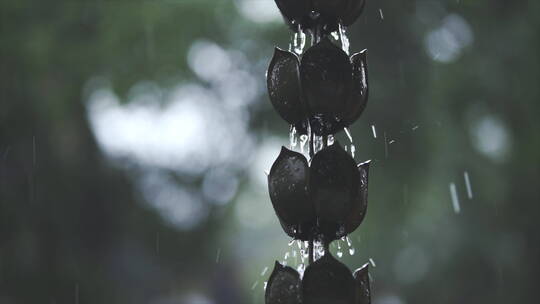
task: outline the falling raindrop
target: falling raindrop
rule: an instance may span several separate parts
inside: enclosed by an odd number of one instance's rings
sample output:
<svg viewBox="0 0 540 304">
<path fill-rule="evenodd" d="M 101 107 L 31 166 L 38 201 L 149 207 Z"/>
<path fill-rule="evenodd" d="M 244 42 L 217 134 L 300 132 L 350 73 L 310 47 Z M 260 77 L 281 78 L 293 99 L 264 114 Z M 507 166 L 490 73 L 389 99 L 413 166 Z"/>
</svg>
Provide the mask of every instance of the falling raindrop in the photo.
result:
<svg viewBox="0 0 540 304">
<path fill-rule="evenodd" d="M 349 149 L 352 151 L 350 151 L 353 158 L 355 157 L 355 149 L 356 151 L 355 145 L 351 144 L 351 148 Z"/>
<path fill-rule="evenodd" d="M 255 281 L 252 286 L 251 289 L 252 290 L 254 290 L 258 284 L 258 281 Z"/>
<path fill-rule="evenodd" d="M 388 144 L 386 132 L 383 133 L 384 137 L 384 139 L 385 147 L 384 145 L 385 151 L 385 158 L 388 158 Z"/>
<path fill-rule="evenodd" d="M 371 258 L 370 257 L 369 261 L 373 267 L 376 267 L 375 261 Z"/>
<path fill-rule="evenodd" d="M 374 125 L 371 126 L 372 130 L 373 136 L 376 140 L 377 136 L 376 129 Z"/>
<path fill-rule="evenodd" d="M 262 270 L 261 275 L 262 276 L 264 276 L 268 270 L 268 267 L 266 267 Z"/>
<path fill-rule="evenodd" d="M 472 199 L 473 197 L 472 189 L 468 172 L 466 170 L 464 173 L 464 178 L 466 186 L 467 194 L 469 199 Z"/>
<path fill-rule="evenodd" d="M 349 247 L 348 251 L 351 256 L 355 254 L 355 248 L 354 248 L 350 239 L 348 236 L 342 238 L 343 241 L 346 242 L 347 246 Z"/>
<path fill-rule="evenodd" d="M 449 187 L 454 211 L 456 214 L 460 213 L 460 205 L 457 193 L 456 185 L 454 183 L 450 183 Z"/>
</svg>

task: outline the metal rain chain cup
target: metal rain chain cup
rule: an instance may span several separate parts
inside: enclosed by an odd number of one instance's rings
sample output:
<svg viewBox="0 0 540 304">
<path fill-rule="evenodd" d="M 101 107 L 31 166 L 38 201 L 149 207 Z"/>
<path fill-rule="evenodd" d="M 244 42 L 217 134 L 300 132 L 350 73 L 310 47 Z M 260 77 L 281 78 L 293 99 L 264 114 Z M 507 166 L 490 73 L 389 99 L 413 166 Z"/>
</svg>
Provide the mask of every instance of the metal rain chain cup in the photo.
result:
<svg viewBox="0 0 540 304">
<path fill-rule="evenodd" d="M 365 109 L 368 97 L 367 50 L 348 56 L 348 43 L 344 31 L 345 26 L 351 25 L 363 11 L 365 0 L 275 0 L 286 22 L 295 33 L 294 52 L 276 49 L 267 74 L 267 85 L 271 102 L 278 113 L 303 140 L 303 145 L 308 142 L 309 159 L 301 153 L 283 147 L 268 176 L 268 184 L 271 201 L 284 232 L 292 238 L 309 243 L 309 265 L 302 274 L 292 268 L 276 263 L 267 285 L 265 295 L 266 304 L 316 304 L 320 303 L 347 304 L 370 303 L 370 284 L 367 264 L 352 273 L 347 267 L 332 256 L 329 250 L 330 243 L 351 233 L 357 229 L 366 215 L 367 203 L 369 162 L 358 164 L 334 139 L 334 134 L 354 123 Z M 343 47 L 336 46 L 331 38 L 337 32 Z M 311 46 L 303 53 L 306 34 L 311 37 Z"/>
</svg>

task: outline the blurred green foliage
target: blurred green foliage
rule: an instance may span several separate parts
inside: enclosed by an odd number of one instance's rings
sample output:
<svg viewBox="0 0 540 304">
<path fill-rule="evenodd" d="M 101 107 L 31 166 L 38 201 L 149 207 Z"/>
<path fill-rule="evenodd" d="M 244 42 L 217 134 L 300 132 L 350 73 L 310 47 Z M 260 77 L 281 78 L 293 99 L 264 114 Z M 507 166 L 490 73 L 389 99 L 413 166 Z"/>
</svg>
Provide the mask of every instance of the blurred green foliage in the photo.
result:
<svg viewBox="0 0 540 304">
<path fill-rule="evenodd" d="M 166 223 L 157 211 L 145 205 L 133 177 L 142 169 L 106 155 L 98 145 L 87 115 L 85 84 L 95 77 L 106 78 L 121 101 L 127 101 L 130 88 L 145 79 L 165 88 L 192 82 L 209 87 L 188 65 L 188 52 L 194 40 L 210 40 L 223 48 L 240 52 L 248 61 L 262 93 L 247 107 L 250 129 L 258 144 L 276 136 L 286 145 L 288 128 L 272 109 L 264 93 L 264 71 L 276 44 L 286 49 L 292 35 L 281 21 L 255 22 L 242 13 L 243 2 L 272 0 L 40 1 L 3 0 L 0 7 L 0 303 L 263 303 L 263 286 L 274 259 L 282 260 L 288 241 L 271 213 L 271 222 L 252 230 L 238 221 L 238 208 L 248 203 L 261 212 L 271 212 L 265 189 L 255 185 L 246 166 L 240 168 L 240 185 L 232 202 L 219 207 L 208 203 L 209 213 L 201 225 L 185 230 Z M 540 197 L 540 104 L 540 4 L 536 1 L 422 0 L 414 1 L 369 1 L 364 15 L 349 30 L 352 51 L 369 48 L 370 100 L 364 116 L 352 128 L 358 161 L 371 159 L 369 211 L 365 223 L 351 236 L 357 254 L 342 258 L 350 268 L 358 267 L 372 257 L 378 266 L 372 269 L 375 303 L 533 303 L 539 272 L 540 241 L 537 226 Z M 427 38 L 449 16 L 461 16 L 473 34 L 473 40 L 446 63 L 429 52 Z M 186 178 L 172 169 L 168 172 L 181 186 L 200 191 L 202 176 Z M 456 183 L 462 212 L 454 213 L 448 184 Z M 470 175 L 473 199 L 467 197 L 464 172 Z M 378 138 L 373 137 L 371 126 L 376 127 Z"/>
</svg>

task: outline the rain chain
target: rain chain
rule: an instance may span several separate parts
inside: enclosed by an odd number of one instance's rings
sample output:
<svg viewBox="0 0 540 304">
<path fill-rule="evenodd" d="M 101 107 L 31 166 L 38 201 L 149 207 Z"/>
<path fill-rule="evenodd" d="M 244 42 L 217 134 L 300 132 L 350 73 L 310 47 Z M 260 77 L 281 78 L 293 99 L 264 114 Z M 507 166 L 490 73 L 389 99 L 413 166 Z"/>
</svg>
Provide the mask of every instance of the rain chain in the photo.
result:
<svg viewBox="0 0 540 304">
<path fill-rule="evenodd" d="M 275 0 L 286 22 L 294 33 L 294 44 L 289 51 L 276 48 L 267 73 L 267 83 L 270 100 L 278 114 L 291 125 L 292 138 L 296 133 L 300 136 L 303 153 L 305 144 L 308 158 L 303 154 L 283 147 L 280 154 L 272 166 L 268 176 L 268 184 L 271 201 L 284 232 L 294 239 L 308 243 L 309 264 L 303 273 L 277 262 L 267 284 L 265 295 L 266 304 L 320 304 L 324 303 L 363 304 L 370 303 L 370 284 L 367 263 L 353 273 L 347 267 L 332 256 L 329 250 L 330 243 L 346 236 L 357 229 L 366 215 L 367 203 L 369 161 L 357 165 L 353 157 L 334 140 L 334 134 L 348 127 L 358 119 L 366 107 L 368 96 L 367 50 L 348 56 L 349 45 L 344 29 L 353 23 L 363 11 L 365 0 Z M 311 37 L 311 46 L 303 53 L 306 36 Z M 335 45 L 332 39 L 341 41 L 341 46 Z"/>
</svg>

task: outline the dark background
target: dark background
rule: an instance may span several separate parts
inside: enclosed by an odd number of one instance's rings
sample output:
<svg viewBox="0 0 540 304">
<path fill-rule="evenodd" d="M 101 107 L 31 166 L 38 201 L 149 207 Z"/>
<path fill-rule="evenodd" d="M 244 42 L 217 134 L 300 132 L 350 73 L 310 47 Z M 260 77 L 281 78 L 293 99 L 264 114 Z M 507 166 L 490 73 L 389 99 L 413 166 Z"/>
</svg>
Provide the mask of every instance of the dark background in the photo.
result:
<svg viewBox="0 0 540 304">
<path fill-rule="evenodd" d="M 283 146 L 288 144 L 288 127 L 272 109 L 266 95 L 264 74 L 276 45 L 286 49 L 292 38 L 271 0 L 41 1 L 2 0 L 0 8 L 0 303 L 185 303 L 190 304 L 263 303 L 263 286 L 276 259 L 297 266 L 299 249 L 282 232 L 269 202 L 264 175 Z M 537 303 L 540 249 L 537 226 L 540 197 L 540 89 L 540 1 L 436 0 L 398 1 L 368 1 L 365 13 L 348 31 L 352 52 L 369 48 L 370 102 L 362 118 L 351 128 L 358 162 L 371 159 L 369 212 L 364 223 L 350 238 L 356 251 L 351 256 L 345 241 L 332 248 L 352 270 L 371 259 L 377 267 L 371 267 L 375 304 L 446 303 Z M 450 193 L 454 184 L 460 209 L 457 213 Z M 467 191 L 465 175 L 469 176 L 471 192 Z"/>
</svg>

